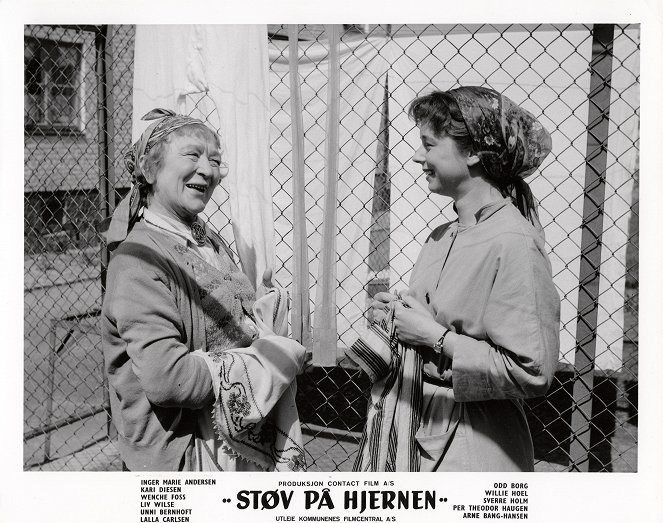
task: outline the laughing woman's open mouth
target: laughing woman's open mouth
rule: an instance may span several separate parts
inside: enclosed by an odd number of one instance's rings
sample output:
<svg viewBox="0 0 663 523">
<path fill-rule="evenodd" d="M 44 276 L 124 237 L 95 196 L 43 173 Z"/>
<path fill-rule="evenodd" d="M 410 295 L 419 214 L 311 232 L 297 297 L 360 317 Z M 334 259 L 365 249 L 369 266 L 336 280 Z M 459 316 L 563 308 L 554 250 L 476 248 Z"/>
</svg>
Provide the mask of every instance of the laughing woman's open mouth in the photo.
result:
<svg viewBox="0 0 663 523">
<path fill-rule="evenodd" d="M 207 190 L 207 186 L 206 185 L 198 184 L 194 184 L 188 183 L 190 184 L 186 184 L 186 187 L 193 189 L 199 192 L 204 194 Z"/>
</svg>

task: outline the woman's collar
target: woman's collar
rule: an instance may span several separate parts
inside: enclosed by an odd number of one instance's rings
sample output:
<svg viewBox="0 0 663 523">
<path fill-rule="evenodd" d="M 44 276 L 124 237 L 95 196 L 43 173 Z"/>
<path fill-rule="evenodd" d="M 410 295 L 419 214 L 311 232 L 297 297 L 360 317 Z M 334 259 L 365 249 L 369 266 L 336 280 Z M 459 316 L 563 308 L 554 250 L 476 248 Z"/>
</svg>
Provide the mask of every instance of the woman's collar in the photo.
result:
<svg viewBox="0 0 663 523">
<path fill-rule="evenodd" d="M 146 222 L 171 233 L 186 242 L 197 244 L 192 235 L 191 228 L 175 219 L 156 212 L 148 208 L 144 208 L 143 215 Z M 205 223 L 197 217 L 196 221 L 206 229 Z"/>
<path fill-rule="evenodd" d="M 507 205 L 512 203 L 510 198 L 502 198 L 502 199 L 492 202 L 480 208 L 475 214 L 476 219 L 476 223 L 483 221 L 488 218 Z"/>
<path fill-rule="evenodd" d="M 474 224 L 462 224 L 458 223 L 459 229 L 463 229 L 471 227 L 484 221 L 504 207 L 508 204 L 511 204 L 511 198 L 503 198 L 487 204 L 478 209 L 475 213 L 475 217 L 476 221 Z"/>
</svg>

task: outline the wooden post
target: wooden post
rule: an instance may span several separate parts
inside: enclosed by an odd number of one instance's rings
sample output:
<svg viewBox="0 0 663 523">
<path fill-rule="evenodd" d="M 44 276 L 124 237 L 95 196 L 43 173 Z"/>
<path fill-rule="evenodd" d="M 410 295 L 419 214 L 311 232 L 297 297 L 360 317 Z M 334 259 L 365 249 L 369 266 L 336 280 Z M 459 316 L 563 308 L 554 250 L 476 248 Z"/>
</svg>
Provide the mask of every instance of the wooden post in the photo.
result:
<svg viewBox="0 0 663 523">
<path fill-rule="evenodd" d="M 340 115 L 340 60 L 339 55 L 340 25 L 327 25 L 325 28 L 328 36 L 329 50 L 326 121 L 326 156 L 324 210 L 324 217 L 322 228 L 321 257 L 317 279 L 321 282 L 321 296 L 316 297 L 315 320 L 313 334 L 313 355 L 312 364 L 320 366 L 336 366 L 338 338 L 336 316 L 337 312 L 336 307 L 337 272 L 336 267 L 337 256 L 336 247 L 337 225 L 339 135 Z"/>
<path fill-rule="evenodd" d="M 610 24 L 596 24 L 593 28 L 593 36 L 587 132 L 587 147 L 583 213 L 575 358 L 575 368 L 572 415 L 572 437 L 570 447 L 571 471 L 587 471 L 589 467 L 592 407 L 600 276 L 604 205 L 608 142 L 614 26 Z"/>
<path fill-rule="evenodd" d="M 307 240 L 305 198 L 305 165 L 302 105 L 298 65 L 299 59 L 298 24 L 291 24 L 288 29 L 289 47 L 290 99 L 292 126 L 293 160 L 293 273 L 292 310 L 291 321 L 293 338 L 307 348 L 311 348 L 309 286 L 308 247 Z"/>
</svg>

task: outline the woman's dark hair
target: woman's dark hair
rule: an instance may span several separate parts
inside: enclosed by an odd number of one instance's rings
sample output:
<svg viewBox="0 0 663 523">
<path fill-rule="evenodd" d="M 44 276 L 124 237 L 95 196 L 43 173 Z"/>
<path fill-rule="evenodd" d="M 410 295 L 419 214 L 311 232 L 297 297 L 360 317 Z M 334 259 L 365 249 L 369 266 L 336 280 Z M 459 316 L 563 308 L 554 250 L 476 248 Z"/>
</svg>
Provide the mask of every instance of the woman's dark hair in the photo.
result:
<svg viewBox="0 0 663 523">
<path fill-rule="evenodd" d="M 460 151 L 467 154 L 473 150 L 473 141 L 457 104 L 451 95 L 441 91 L 436 91 L 417 98 L 409 105 L 408 116 L 414 121 L 417 126 L 428 125 L 437 137 L 448 136 L 454 139 Z"/>
</svg>

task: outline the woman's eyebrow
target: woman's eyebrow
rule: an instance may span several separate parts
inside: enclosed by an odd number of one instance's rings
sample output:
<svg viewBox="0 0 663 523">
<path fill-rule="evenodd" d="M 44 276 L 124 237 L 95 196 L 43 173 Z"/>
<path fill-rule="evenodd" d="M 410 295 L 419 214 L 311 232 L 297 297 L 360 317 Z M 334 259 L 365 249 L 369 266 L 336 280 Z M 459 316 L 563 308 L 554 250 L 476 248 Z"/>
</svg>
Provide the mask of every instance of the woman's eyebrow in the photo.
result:
<svg viewBox="0 0 663 523">
<path fill-rule="evenodd" d="M 180 149 L 184 151 L 193 150 L 200 150 L 201 148 L 198 144 L 194 143 L 185 143 L 181 145 Z"/>
</svg>

